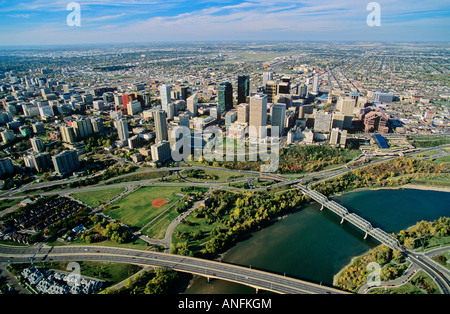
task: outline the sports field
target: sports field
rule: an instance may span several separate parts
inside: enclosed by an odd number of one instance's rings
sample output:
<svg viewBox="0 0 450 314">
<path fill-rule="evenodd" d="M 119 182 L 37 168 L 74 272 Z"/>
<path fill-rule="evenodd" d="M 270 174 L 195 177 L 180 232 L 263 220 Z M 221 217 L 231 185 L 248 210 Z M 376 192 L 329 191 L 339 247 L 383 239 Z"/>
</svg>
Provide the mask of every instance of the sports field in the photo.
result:
<svg viewBox="0 0 450 314">
<path fill-rule="evenodd" d="M 181 198 L 179 194 L 182 187 L 163 187 L 149 186 L 147 187 L 143 187 L 119 200 L 111 205 L 108 210 L 104 210 L 105 214 L 127 225 L 136 229 L 141 228 Z"/>
</svg>

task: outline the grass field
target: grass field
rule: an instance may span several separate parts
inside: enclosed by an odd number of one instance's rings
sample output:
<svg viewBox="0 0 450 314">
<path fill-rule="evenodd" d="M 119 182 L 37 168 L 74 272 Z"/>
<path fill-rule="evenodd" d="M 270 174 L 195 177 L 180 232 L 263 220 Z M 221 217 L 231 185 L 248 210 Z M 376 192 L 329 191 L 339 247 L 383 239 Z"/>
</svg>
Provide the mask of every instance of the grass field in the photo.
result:
<svg viewBox="0 0 450 314">
<path fill-rule="evenodd" d="M 251 176 L 252 175 L 242 173 L 232 172 L 226 170 L 226 169 L 222 170 L 218 169 L 210 169 L 212 170 L 207 169 L 209 170 L 204 170 L 204 175 L 214 176 L 218 176 L 217 180 L 208 180 L 193 178 L 188 178 L 185 174 L 185 170 L 181 171 L 181 175 L 191 181 L 196 181 L 201 182 L 210 181 L 215 182 L 213 181 L 223 182 L 229 180 L 236 179 L 240 179 Z"/>
<path fill-rule="evenodd" d="M 166 230 L 170 224 L 179 214 L 176 210 L 176 206 L 173 206 L 175 207 L 171 209 L 165 213 L 155 221 L 146 227 L 142 230 L 142 233 L 147 235 L 151 238 L 156 239 L 163 239 L 165 235 Z"/>
<path fill-rule="evenodd" d="M 442 136 L 432 137 L 414 136 L 410 137 L 410 143 L 416 147 L 428 148 L 443 145 L 450 144 L 450 136 L 446 136 L 444 135 Z"/>
<path fill-rule="evenodd" d="M 167 176 L 170 174 L 169 171 L 158 171 L 154 172 L 150 172 L 136 173 L 125 175 L 121 177 L 113 179 L 107 182 L 104 183 L 106 184 L 115 184 L 125 182 L 131 182 L 135 181 L 148 180 L 162 178 Z"/>
<path fill-rule="evenodd" d="M 125 188 L 121 187 L 111 188 L 103 190 L 97 190 L 93 191 L 81 192 L 71 194 L 72 197 L 94 208 L 104 203 L 109 201 L 116 196 L 125 191 Z"/>
<path fill-rule="evenodd" d="M 438 173 L 436 174 L 432 174 L 424 175 L 420 177 L 416 178 L 412 178 L 411 181 L 412 184 L 422 185 L 435 186 L 450 186 L 450 174 L 446 173 Z"/>
<path fill-rule="evenodd" d="M 174 244 L 180 243 L 188 241 L 188 245 L 192 247 L 194 252 L 198 251 L 204 248 L 203 244 L 215 236 L 211 234 L 212 229 L 217 228 L 226 228 L 222 223 L 216 222 L 208 224 L 204 218 L 197 218 L 192 215 L 190 215 L 181 223 L 175 228 L 173 235 L 172 240 Z M 178 232 L 190 237 L 189 239 L 185 238 L 177 238 L 176 233 Z M 200 235 L 196 237 L 191 236 L 194 234 Z M 224 218 L 225 219 L 229 218 L 227 214 Z"/>
<path fill-rule="evenodd" d="M 151 186 L 147 187 L 143 187 L 112 204 L 109 209 L 103 212 L 109 216 L 133 228 L 141 228 L 156 217 L 181 198 L 177 193 L 180 193 L 182 187 L 158 187 Z M 156 199 L 168 200 L 169 201 L 159 208 L 152 206 L 152 202 Z"/>
<path fill-rule="evenodd" d="M 11 200 L 3 200 L 0 204 L 0 211 L 4 210 L 10 207 L 20 203 L 21 200 L 19 199 L 13 199 Z"/>
</svg>

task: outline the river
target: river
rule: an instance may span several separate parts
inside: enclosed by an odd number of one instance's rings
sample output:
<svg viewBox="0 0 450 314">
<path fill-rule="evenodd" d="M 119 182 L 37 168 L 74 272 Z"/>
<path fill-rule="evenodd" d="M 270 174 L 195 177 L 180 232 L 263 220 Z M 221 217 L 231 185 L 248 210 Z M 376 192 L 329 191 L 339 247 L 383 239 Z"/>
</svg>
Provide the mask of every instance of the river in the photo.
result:
<svg viewBox="0 0 450 314">
<path fill-rule="evenodd" d="M 363 240 L 364 234 L 348 223 L 340 224 L 340 218 L 329 210 L 320 211 L 320 206 L 316 203 L 310 203 L 300 210 L 264 229 L 255 233 L 249 238 L 238 243 L 224 254 L 222 261 L 283 274 L 331 286 L 335 275 L 356 256 L 361 255 L 379 244 L 376 240 L 370 238 Z M 410 226 L 421 220 L 434 220 L 443 216 L 450 216 L 450 193 L 437 191 L 410 189 L 388 189 L 348 193 L 335 198 L 336 201 L 348 208 L 350 212 L 354 212 L 371 222 L 374 227 L 379 227 L 388 232 L 397 232 Z M 224 294 L 256 293 L 254 289 L 244 286 L 219 280 L 214 280 L 207 284 L 206 278 L 196 277 L 185 292 L 191 294 L 205 294 L 209 293 Z"/>
</svg>

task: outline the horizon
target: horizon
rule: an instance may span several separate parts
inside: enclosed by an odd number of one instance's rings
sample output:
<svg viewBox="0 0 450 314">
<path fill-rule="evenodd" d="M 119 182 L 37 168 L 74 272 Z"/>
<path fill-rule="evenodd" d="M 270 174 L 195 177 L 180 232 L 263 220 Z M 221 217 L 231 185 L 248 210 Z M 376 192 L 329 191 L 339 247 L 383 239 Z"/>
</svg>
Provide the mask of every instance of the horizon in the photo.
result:
<svg viewBox="0 0 450 314">
<path fill-rule="evenodd" d="M 134 45 L 138 46 L 167 45 L 182 45 L 221 44 L 225 45 L 228 44 L 243 44 L 247 43 L 258 44 L 271 44 L 282 43 L 299 44 L 303 43 L 320 44 L 332 44 L 334 43 L 339 44 L 372 45 L 376 44 L 407 45 L 409 44 L 414 45 L 424 45 L 428 44 L 441 45 L 450 45 L 450 41 L 372 41 L 350 40 L 345 41 L 323 40 L 322 41 L 316 40 L 304 40 L 300 41 L 282 40 L 223 40 L 219 41 L 215 40 L 204 40 L 202 41 L 160 41 L 138 42 L 123 42 L 81 43 L 41 44 L 20 44 L 7 46 L 0 43 L 0 50 L 4 50 L 20 48 L 36 49 L 51 48 L 63 48 L 74 47 L 78 48 L 116 46 L 123 46 Z"/>
<path fill-rule="evenodd" d="M 26 0 L 20 3 L 0 1 L 1 26 L 0 47 L 106 44 L 135 44 L 195 42 L 257 42 L 261 41 L 276 42 L 411 42 L 428 43 L 433 42 L 446 43 L 450 42 L 450 29 L 448 22 L 450 15 L 450 4 L 446 1 L 437 0 L 429 2 L 414 0 L 410 1 L 402 0 L 394 2 L 385 0 L 376 2 L 379 6 L 380 26 L 370 26 L 368 20 L 372 12 L 369 8 L 370 0 L 363 2 L 359 0 L 326 0 L 319 2 L 311 0 L 284 0 L 275 2 L 267 0 L 217 0 L 213 1 L 161 0 L 96 0 L 82 0 L 74 2 L 79 5 L 79 18 L 80 26 L 70 26 L 68 20 L 73 11 L 68 9 L 69 0 Z"/>
</svg>

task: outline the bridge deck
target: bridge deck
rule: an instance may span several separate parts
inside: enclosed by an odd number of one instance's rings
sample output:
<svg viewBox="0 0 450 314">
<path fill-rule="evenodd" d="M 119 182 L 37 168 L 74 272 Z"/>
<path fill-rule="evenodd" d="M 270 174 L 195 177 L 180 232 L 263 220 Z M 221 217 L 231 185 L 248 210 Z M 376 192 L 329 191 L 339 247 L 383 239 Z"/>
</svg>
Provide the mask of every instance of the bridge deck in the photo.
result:
<svg viewBox="0 0 450 314">
<path fill-rule="evenodd" d="M 31 256 L 35 262 L 48 261 L 96 261 L 122 263 L 156 267 L 166 267 L 178 271 L 195 274 L 209 278 L 216 278 L 282 294 L 323 294 L 327 293 L 338 294 L 346 294 L 346 292 L 333 288 L 281 275 L 231 264 L 203 259 L 163 253 L 120 248 L 97 246 L 84 246 L 30 247 L 10 247 L 0 246 L 0 262 L 30 263 Z"/>
</svg>

